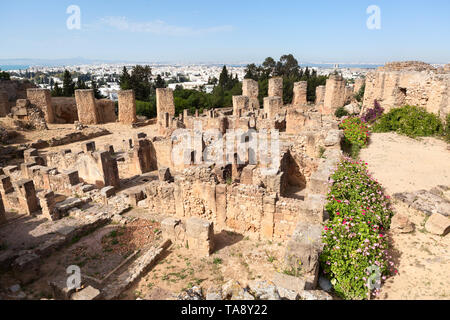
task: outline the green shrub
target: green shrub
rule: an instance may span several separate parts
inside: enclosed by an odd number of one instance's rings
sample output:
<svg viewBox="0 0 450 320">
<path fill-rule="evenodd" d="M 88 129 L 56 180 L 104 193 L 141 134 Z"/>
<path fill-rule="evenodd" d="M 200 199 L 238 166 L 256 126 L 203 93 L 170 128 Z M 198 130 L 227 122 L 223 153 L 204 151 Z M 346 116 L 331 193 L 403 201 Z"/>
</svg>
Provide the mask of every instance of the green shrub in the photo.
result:
<svg viewBox="0 0 450 320">
<path fill-rule="evenodd" d="M 448 114 L 446 118 L 446 124 L 444 130 L 444 138 L 449 144 L 450 142 L 450 114 Z"/>
<path fill-rule="evenodd" d="M 349 114 L 345 109 L 344 107 L 339 107 L 337 110 L 336 108 L 335 115 L 337 118 L 341 118 L 345 116 L 349 116 Z"/>
<path fill-rule="evenodd" d="M 388 197 L 384 196 L 380 185 L 369 175 L 365 164 L 361 162 L 356 162 L 350 159 L 345 159 L 339 165 L 331 180 L 332 185 L 328 197 L 328 202 L 326 208 L 330 215 L 330 219 L 324 228 L 323 237 L 324 249 L 320 257 L 321 264 L 324 274 L 330 279 L 336 293 L 345 299 L 366 299 L 369 293 L 368 280 L 371 275 L 368 268 L 375 265 L 380 269 L 381 283 L 393 270 L 393 262 L 389 261 L 388 250 L 388 243 L 385 237 L 385 230 L 389 227 L 392 214 Z"/>
<path fill-rule="evenodd" d="M 423 108 L 412 106 L 405 106 L 400 108 L 396 108 L 385 114 L 373 125 L 372 130 L 374 132 L 390 132 L 392 131 L 415 138 L 416 137 L 441 135 L 443 132 L 443 126 L 442 122 L 437 115 L 428 112 Z"/>
<path fill-rule="evenodd" d="M 145 101 L 136 100 L 136 114 L 138 115 L 145 116 L 148 118 L 152 118 L 156 117 L 156 101 L 153 101 L 153 100 L 149 102 Z"/>
</svg>

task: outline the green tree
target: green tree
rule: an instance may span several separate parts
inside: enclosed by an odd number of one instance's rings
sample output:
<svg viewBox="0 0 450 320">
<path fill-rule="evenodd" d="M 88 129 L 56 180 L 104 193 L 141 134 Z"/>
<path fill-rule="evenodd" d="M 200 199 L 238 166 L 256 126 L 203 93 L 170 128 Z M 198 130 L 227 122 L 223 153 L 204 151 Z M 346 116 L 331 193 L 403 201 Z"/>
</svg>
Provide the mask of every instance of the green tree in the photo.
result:
<svg viewBox="0 0 450 320">
<path fill-rule="evenodd" d="M 123 90 L 127 90 L 131 89 L 130 84 L 131 77 L 130 76 L 126 67 L 124 65 L 121 76 L 120 75 L 119 80 L 120 88 Z"/>
<path fill-rule="evenodd" d="M 51 95 L 55 97 L 59 97 L 64 96 L 63 91 L 59 86 L 58 83 L 55 83 L 54 87 L 51 93 Z"/>
<path fill-rule="evenodd" d="M 155 82 L 154 87 L 157 88 L 166 88 L 166 84 L 164 80 L 162 79 L 161 75 L 158 74 L 156 79 Z"/>
<path fill-rule="evenodd" d="M 91 83 L 91 89 L 93 89 L 95 98 L 97 99 L 101 99 L 105 98 L 101 93 L 98 88 L 98 86 L 97 82 L 93 79 Z"/>
<path fill-rule="evenodd" d="M 64 71 L 63 80 L 63 95 L 67 97 L 70 97 L 74 95 L 75 85 L 72 79 L 71 73 L 67 70 Z"/>
</svg>

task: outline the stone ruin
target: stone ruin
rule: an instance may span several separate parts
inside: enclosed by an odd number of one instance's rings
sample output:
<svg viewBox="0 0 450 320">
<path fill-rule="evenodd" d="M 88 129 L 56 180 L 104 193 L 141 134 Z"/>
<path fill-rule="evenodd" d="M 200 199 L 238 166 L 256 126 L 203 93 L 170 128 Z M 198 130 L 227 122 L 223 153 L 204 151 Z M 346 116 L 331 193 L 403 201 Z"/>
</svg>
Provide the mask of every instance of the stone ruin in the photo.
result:
<svg viewBox="0 0 450 320">
<path fill-rule="evenodd" d="M 363 111 L 372 108 L 375 100 L 384 108 L 386 113 L 393 108 L 403 106 L 407 104 L 423 107 L 429 112 L 438 114 L 444 119 L 450 112 L 450 72 L 448 68 L 437 69 L 426 63 L 414 61 L 407 62 L 393 62 L 368 73 L 365 82 L 366 86 L 363 104 Z"/>
<path fill-rule="evenodd" d="M 83 297 L 110 299 L 116 298 L 163 256 L 171 244 L 184 247 L 201 257 L 215 253 L 217 233 L 234 232 L 252 240 L 279 241 L 283 246 L 285 268 L 297 268 L 300 262 L 304 272 L 301 279 L 293 277 L 287 281 L 300 281 L 299 288 L 316 292 L 319 267 L 318 259 L 321 249 L 321 225 L 328 218 L 324 209 L 329 177 L 341 158 L 340 144 L 342 135 L 332 111 L 345 102 L 346 90 L 342 78 L 332 77 L 326 86 L 318 88 L 317 104 L 308 103 L 306 81 L 294 84 L 294 98 L 292 104 L 283 104 L 283 82 L 281 77 L 269 80 L 269 96 L 264 98 L 264 106 L 259 106 L 257 81 L 244 80 L 242 95 L 233 97 L 233 107 L 207 110 L 189 115 L 188 109 L 176 116 L 172 89 L 157 89 L 157 117 L 150 135 L 145 129 L 104 145 L 89 140 L 69 149 L 39 151 L 36 147 L 23 150 L 23 163 L 0 168 L 0 236 L 6 236 L 11 228 L 21 228 L 21 219 L 11 218 L 12 211 L 39 225 L 35 231 L 45 242 L 36 244 L 34 238 L 29 235 L 19 251 L 15 244 L 0 257 L 0 267 L 9 270 L 30 271 L 34 278 L 23 282 L 35 281 L 41 271 L 39 266 L 54 253 L 76 237 L 81 237 L 89 231 L 112 222 L 126 224 L 128 220 L 124 213 L 130 210 L 143 210 L 148 214 L 160 218 L 162 242 L 138 256 L 132 255 L 120 274 L 108 276 L 104 281 L 84 279 L 87 289 L 75 293 L 64 288 L 65 282 L 52 281 L 50 285 L 56 297 L 63 299 L 79 299 Z M 92 90 L 76 90 L 75 95 L 78 121 L 84 124 L 98 124 L 113 121 L 114 105 L 110 100 L 96 100 Z M 125 125 L 136 124 L 136 105 L 133 91 L 121 91 L 119 95 L 119 122 Z M 62 117 L 44 91 L 30 90 L 29 104 L 35 104 L 49 122 Z M 252 130 L 265 131 L 268 147 L 279 141 L 279 156 L 272 149 L 255 163 L 250 160 L 258 151 L 253 142 Z M 236 151 L 227 159 L 226 147 L 210 129 L 217 129 L 227 142 L 245 141 L 245 149 Z M 180 130 L 188 130 L 199 138 L 185 145 L 174 133 Z M 282 286 L 288 286 L 284 277 L 278 274 L 275 280 Z M 224 162 L 214 160 L 218 154 L 223 154 Z M 73 112 L 67 112 L 65 117 L 75 119 Z M 271 136 L 278 131 L 278 138 Z"/>
</svg>

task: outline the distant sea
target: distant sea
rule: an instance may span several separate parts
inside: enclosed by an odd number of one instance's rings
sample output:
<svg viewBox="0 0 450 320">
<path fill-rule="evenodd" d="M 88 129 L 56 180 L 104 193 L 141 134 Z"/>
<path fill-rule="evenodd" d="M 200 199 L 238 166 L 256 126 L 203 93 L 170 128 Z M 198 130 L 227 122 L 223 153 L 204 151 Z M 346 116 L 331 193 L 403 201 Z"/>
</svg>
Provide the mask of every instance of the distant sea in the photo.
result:
<svg viewBox="0 0 450 320">
<path fill-rule="evenodd" d="M 6 71 L 11 70 L 18 70 L 25 69 L 29 68 L 29 65 L 0 65 L 0 70 Z"/>
</svg>

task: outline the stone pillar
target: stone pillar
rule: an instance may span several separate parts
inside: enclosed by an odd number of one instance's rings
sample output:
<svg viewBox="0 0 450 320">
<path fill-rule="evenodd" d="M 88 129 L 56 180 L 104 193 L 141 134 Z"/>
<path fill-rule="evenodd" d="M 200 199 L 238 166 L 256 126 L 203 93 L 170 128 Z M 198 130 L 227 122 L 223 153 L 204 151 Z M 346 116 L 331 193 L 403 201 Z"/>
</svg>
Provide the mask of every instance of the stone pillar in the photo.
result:
<svg viewBox="0 0 450 320">
<path fill-rule="evenodd" d="M 173 90 L 168 88 L 157 88 L 156 90 L 157 108 L 157 114 L 158 122 L 162 122 L 164 119 L 164 113 L 168 113 L 170 117 L 176 116 L 175 115 L 175 107 L 174 103 Z"/>
<path fill-rule="evenodd" d="M 133 90 L 123 90 L 118 92 L 118 104 L 119 122 L 123 124 L 132 124 L 137 122 L 135 97 L 135 94 Z"/>
<path fill-rule="evenodd" d="M 213 252 L 214 248 L 214 230 L 213 223 L 196 217 L 193 217 L 186 220 L 186 238 L 189 249 L 197 251 L 199 255 L 209 256 Z"/>
<path fill-rule="evenodd" d="M 281 108 L 283 104 L 282 99 L 280 96 L 276 96 L 272 97 L 268 97 L 264 98 L 264 111 L 267 115 L 268 119 L 272 119 L 273 120 Z"/>
<path fill-rule="evenodd" d="M 152 171 L 157 170 L 157 163 L 155 151 L 151 141 L 147 139 L 140 139 L 136 141 L 132 151 L 130 153 L 130 171 L 134 174 L 141 174 Z"/>
<path fill-rule="evenodd" d="M 75 96 L 79 121 L 80 122 L 85 125 L 90 124 L 99 124 L 99 118 L 96 101 L 93 89 L 85 89 L 83 90 L 75 90 Z"/>
<path fill-rule="evenodd" d="M 249 108 L 252 109 L 259 109 L 260 107 L 258 96 L 259 95 L 259 91 L 258 82 L 254 80 L 250 79 L 244 79 L 243 82 L 243 94 L 241 95 L 249 97 Z"/>
<path fill-rule="evenodd" d="M 316 89 L 316 97 L 315 104 L 318 105 L 323 103 L 324 101 L 325 94 L 326 88 L 327 87 L 323 85 L 321 86 L 317 86 Z"/>
<path fill-rule="evenodd" d="M 283 97 L 283 78 L 281 77 L 276 77 L 269 79 L 268 90 L 268 96 L 271 97 Z"/>
<path fill-rule="evenodd" d="M 2 175 L 1 177 L 0 175 L 0 193 L 4 196 L 14 191 L 13 185 L 12 185 L 10 177 L 6 175 Z"/>
<path fill-rule="evenodd" d="M 326 82 L 326 88 L 323 107 L 321 111 L 322 114 L 334 114 L 337 108 L 344 106 L 345 98 L 345 81 L 342 76 L 333 74 L 329 78 Z"/>
<path fill-rule="evenodd" d="M 29 215 L 35 212 L 39 209 L 38 203 L 36 195 L 36 191 L 32 180 L 23 179 L 16 182 L 17 190 L 17 194 L 19 202 L 20 208 L 24 211 Z"/>
<path fill-rule="evenodd" d="M 10 109 L 8 93 L 7 92 L 2 90 L 1 92 L 0 90 L 0 117 L 4 117 L 8 114 L 10 113 Z"/>
<path fill-rule="evenodd" d="M 302 81 L 294 83 L 293 94 L 293 100 L 292 105 L 295 106 L 299 106 L 306 105 L 307 103 L 307 81 Z"/>
<path fill-rule="evenodd" d="M 242 110 L 247 111 L 249 108 L 249 97 L 247 96 L 234 96 L 232 97 L 233 105 L 233 115 L 238 116 L 239 110 Z"/>
<path fill-rule="evenodd" d="M 42 211 L 43 216 L 52 221 L 58 220 L 61 218 L 58 211 L 56 210 L 55 209 L 55 195 L 53 191 L 49 191 L 47 192 L 43 192 L 39 194 L 39 200 Z"/>
<path fill-rule="evenodd" d="M 31 88 L 27 90 L 27 98 L 30 102 L 33 105 L 40 109 L 44 113 L 46 122 L 49 123 L 54 123 L 55 121 L 54 111 L 52 103 L 50 90 L 46 89 L 39 89 Z"/>
<path fill-rule="evenodd" d="M 4 223 L 6 223 L 7 219 L 6 220 L 5 208 L 3 202 L 1 192 L 0 195 L 0 225 Z"/>
<path fill-rule="evenodd" d="M 270 240 L 270 242 L 273 238 L 274 228 L 274 219 L 276 208 L 276 198 L 277 197 L 268 195 L 268 196 L 263 197 L 263 216 L 261 220 L 261 235 L 264 240 Z"/>
<path fill-rule="evenodd" d="M 360 79 L 355 79 L 354 89 L 354 93 L 357 94 L 363 86 L 364 84 L 365 86 L 365 79 L 362 79 L 358 78 Z"/>
</svg>

